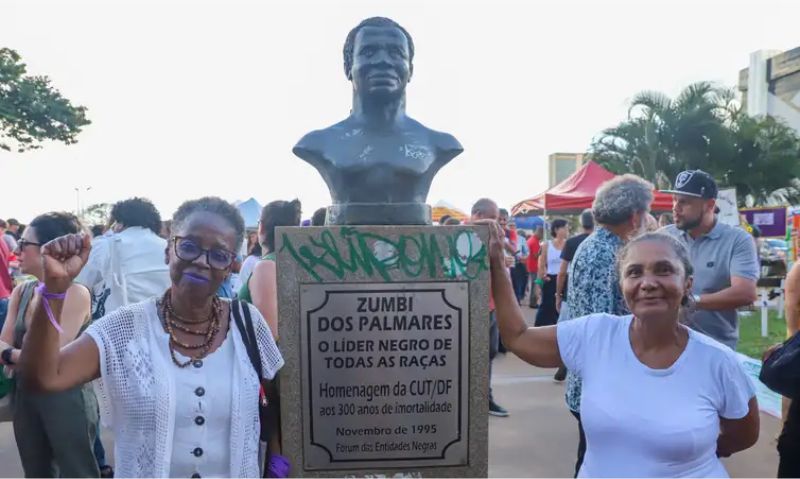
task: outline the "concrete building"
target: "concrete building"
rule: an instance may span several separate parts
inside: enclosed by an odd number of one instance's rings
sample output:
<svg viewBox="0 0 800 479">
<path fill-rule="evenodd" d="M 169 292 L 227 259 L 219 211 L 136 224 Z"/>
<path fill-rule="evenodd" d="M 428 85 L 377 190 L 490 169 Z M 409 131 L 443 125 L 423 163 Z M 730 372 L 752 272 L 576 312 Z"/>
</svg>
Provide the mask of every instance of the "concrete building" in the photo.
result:
<svg viewBox="0 0 800 479">
<path fill-rule="evenodd" d="M 586 153 L 554 153 L 548 156 L 548 187 L 552 187 L 561 182 L 571 175 L 581 167 L 587 159 Z"/>
<path fill-rule="evenodd" d="M 738 88 L 742 93 L 742 100 L 748 114 L 752 116 L 763 116 L 768 115 L 779 118 L 800 132 L 800 47 L 784 52 L 773 50 L 761 50 L 751 54 L 749 67 L 740 71 Z"/>
</svg>

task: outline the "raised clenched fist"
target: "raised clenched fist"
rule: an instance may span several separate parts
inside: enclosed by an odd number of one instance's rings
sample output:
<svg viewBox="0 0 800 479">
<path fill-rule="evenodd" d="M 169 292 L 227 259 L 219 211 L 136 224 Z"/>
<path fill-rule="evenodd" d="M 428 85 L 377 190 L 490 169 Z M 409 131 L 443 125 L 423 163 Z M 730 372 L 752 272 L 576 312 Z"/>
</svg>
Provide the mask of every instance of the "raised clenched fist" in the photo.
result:
<svg viewBox="0 0 800 479">
<path fill-rule="evenodd" d="M 70 234 L 59 237 L 43 245 L 41 249 L 43 269 L 43 280 L 49 293 L 62 293 L 66 291 L 87 262 L 91 248 L 91 237 L 86 234 L 80 233 L 78 234 Z"/>
</svg>

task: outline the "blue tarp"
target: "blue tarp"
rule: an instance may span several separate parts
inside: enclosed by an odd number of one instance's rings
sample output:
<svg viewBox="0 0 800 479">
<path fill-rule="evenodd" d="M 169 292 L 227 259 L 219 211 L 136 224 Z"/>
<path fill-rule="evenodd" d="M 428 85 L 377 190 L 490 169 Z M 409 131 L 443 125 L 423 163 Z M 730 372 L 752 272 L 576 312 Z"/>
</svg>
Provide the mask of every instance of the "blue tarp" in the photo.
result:
<svg viewBox="0 0 800 479">
<path fill-rule="evenodd" d="M 516 224 L 517 228 L 529 230 L 532 230 L 544 225 L 544 222 L 541 216 L 521 216 L 517 217 L 512 217 L 513 222 Z"/>
</svg>

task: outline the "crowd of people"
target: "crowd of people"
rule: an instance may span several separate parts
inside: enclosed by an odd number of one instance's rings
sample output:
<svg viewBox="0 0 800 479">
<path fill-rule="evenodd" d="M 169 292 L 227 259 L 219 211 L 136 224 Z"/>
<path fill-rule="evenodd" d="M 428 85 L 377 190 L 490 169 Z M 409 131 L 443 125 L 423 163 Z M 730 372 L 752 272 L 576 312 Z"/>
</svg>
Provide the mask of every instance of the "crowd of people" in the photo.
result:
<svg viewBox="0 0 800 479">
<path fill-rule="evenodd" d="M 577 221 L 582 232 L 569 238 L 570 221 L 557 218 L 525 237 L 508 224 L 503 210 L 496 210 L 497 227 L 491 245 L 492 291 L 490 331 L 499 330 L 499 346 L 490 346 L 490 352 L 505 348 L 533 365 L 558 368 L 554 380 L 567 380 L 565 397 L 567 406 L 578 422 L 578 442 L 575 476 L 723 476 L 727 474 L 719 459 L 752 446 L 758 437 L 759 421 L 755 390 L 734 353 L 739 333 L 737 309 L 754 304 L 760 270 L 755 241 L 745 230 L 718 222 L 716 181 L 702 170 L 681 172 L 670 192 L 674 197 L 673 211 L 656 219 L 650 212 L 654 186 L 634 175 L 623 175 L 604 184 L 597 192 L 592 208 L 581 213 Z M 795 457 L 800 456 L 800 415 L 796 406 L 787 407 L 779 443 L 779 477 L 797 477 L 800 473 Z M 800 313 L 800 267 L 794 267 L 787 278 L 787 323 L 789 337 L 796 335 Z M 524 322 L 521 306 L 527 293 L 529 308 L 538 308 L 532 328 Z M 509 416 L 508 411 L 497 404 L 490 391 L 490 415 Z M 488 216 L 473 210 L 473 220 L 480 223 Z M 800 376 L 799 364 L 789 382 Z M 527 277 L 518 270 L 520 263 L 526 267 Z M 483 199 L 475 204 L 484 211 Z"/>
<path fill-rule="evenodd" d="M 302 222 L 300 201 L 273 201 L 263 208 L 257 229 L 248 231 L 237 208 L 220 198 L 208 197 L 184 202 L 166 223 L 152 203 L 139 197 L 118 202 L 111 211 L 109 225 L 88 231 L 72 213 L 42 213 L 25 226 L 14 220 L 0 221 L 0 359 L 6 378 L 13 378 L 13 428 L 23 468 L 27 477 L 225 477 L 287 477 L 291 466 L 281 454 L 280 429 L 273 424 L 278 400 L 270 384 L 284 363 L 280 352 L 275 227 L 325 224 L 325 209 L 317 210 L 310 221 Z M 717 221 L 717 185 L 710 176 L 699 170 L 681 173 L 675 181 L 673 215 L 650 215 L 654 186 L 633 175 L 621 175 L 600 186 L 592 207 L 571 220 L 559 217 L 530 232 L 517 228 L 507 212 L 487 197 L 476 201 L 465 224 L 487 225 L 490 231 L 489 365 L 498 352 L 507 350 L 535 366 L 557 368 L 554 379 L 566 382 L 565 402 L 578 427 L 575 476 L 679 476 L 720 477 L 728 475 L 720 459 L 753 446 L 759 435 L 759 412 L 754 387 L 736 357 L 739 308 L 755 302 L 759 265 L 755 245 L 748 233 Z M 800 476 L 800 412 L 792 402 L 779 443 L 780 477 Z M 796 266 L 787 276 L 787 323 L 793 335 L 800 319 L 800 270 Z M 114 432 L 115 465 L 107 464 L 98 431 L 101 421 Z M 503 417 L 511 414 L 496 401 L 490 386 L 488 414 Z M 537 309 L 532 327 L 525 322 L 522 305 Z M 440 225 L 462 224 L 456 218 L 442 218 Z"/>
</svg>

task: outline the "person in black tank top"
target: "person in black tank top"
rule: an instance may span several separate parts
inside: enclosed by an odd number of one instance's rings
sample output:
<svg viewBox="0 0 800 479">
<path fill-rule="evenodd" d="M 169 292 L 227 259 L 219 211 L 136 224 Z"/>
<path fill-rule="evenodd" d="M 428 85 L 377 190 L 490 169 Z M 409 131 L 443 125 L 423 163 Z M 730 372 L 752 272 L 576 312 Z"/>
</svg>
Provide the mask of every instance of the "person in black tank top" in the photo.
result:
<svg viewBox="0 0 800 479">
<path fill-rule="evenodd" d="M 558 312 L 556 308 L 556 290 L 557 276 L 560 265 L 560 256 L 569 233 L 569 229 L 567 221 L 563 219 L 556 219 L 552 221 L 550 229 L 551 239 L 544 244 L 539 266 L 539 277 L 541 281 L 541 304 L 536 314 L 535 326 L 545 326 L 557 324 Z"/>
</svg>

